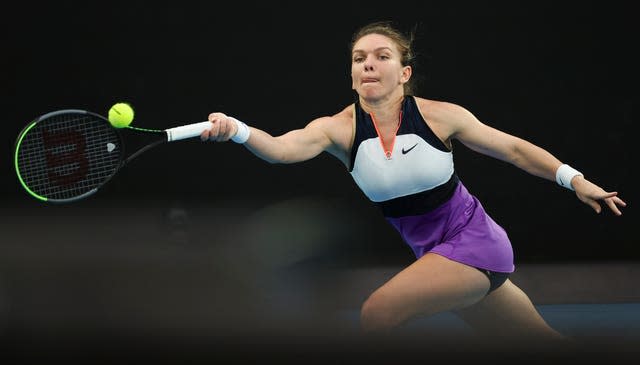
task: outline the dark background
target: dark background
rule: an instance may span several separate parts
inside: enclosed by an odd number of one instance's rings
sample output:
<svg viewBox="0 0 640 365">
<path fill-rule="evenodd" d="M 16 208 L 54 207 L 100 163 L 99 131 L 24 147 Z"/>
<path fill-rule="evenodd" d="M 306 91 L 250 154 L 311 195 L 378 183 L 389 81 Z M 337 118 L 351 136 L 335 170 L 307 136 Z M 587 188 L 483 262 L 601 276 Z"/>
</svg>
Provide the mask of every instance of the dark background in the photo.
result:
<svg viewBox="0 0 640 365">
<path fill-rule="evenodd" d="M 512 237 L 518 260 L 636 259 L 639 254 L 631 223 L 635 222 L 633 181 L 635 176 L 632 127 L 638 116 L 637 27 L 627 6 L 565 5 L 446 5 L 442 2 L 408 3 L 383 11 L 357 5 L 330 6 L 317 3 L 276 2 L 247 6 L 228 4 L 224 9 L 207 2 L 189 2 L 178 5 L 145 5 L 134 2 L 87 3 L 63 1 L 34 7 L 24 4 L 6 16 L 2 32 L 4 38 L 2 84 L 5 131 L 2 183 L 3 205 L 46 211 L 23 192 L 12 171 L 13 141 L 26 123 L 40 114 L 63 108 L 81 108 L 105 114 L 111 103 L 128 100 L 136 108 L 136 126 L 162 128 L 204 120 L 211 111 L 223 111 L 276 135 L 305 125 L 312 119 L 337 112 L 354 100 L 350 88 L 348 42 L 357 27 L 373 20 L 395 20 L 406 31 L 416 26 L 418 96 L 455 102 L 471 110 L 483 122 L 536 143 L 578 169 L 606 190 L 617 191 L 630 205 L 620 219 L 607 212 L 597 216 L 570 192 L 499 161 L 474 153 L 457 143 L 454 150 L 458 175 Z M 188 141 L 154 150 L 133 163 L 97 196 L 82 204 L 88 209 L 116 199 L 134 203 L 143 199 L 162 205 L 191 202 L 219 207 L 222 201 L 274 202 L 298 197 L 334 200 L 371 217 L 370 228 L 379 229 L 385 239 L 394 239 L 338 161 L 327 155 L 296 165 L 269 165 L 232 143 L 212 145 Z M 407 251 L 399 242 L 368 243 L 404 259 Z M 61 212 L 70 212 L 77 207 L 64 207 Z"/>
<path fill-rule="evenodd" d="M 53 206 L 34 201 L 20 187 L 12 167 L 15 138 L 28 121 L 53 109 L 78 108 L 105 114 L 114 102 L 129 101 L 136 110 L 135 126 L 161 129 L 204 120 L 211 111 L 222 111 L 275 135 L 300 127 L 317 117 L 336 113 L 355 99 L 350 87 L 349 41 L 354 30 L 374 20 L 395 20 L 406 32 L 416 26 L 418 96 L 461 104 L 485 123 L 540 145 L 608 191 L 617 191 L 629 205 L 620 218 L 605 210 L 599 216 L 567 190 L 455 143 L 455 163 L 460 178 L 511 237 L 517 263 L 632 261 L 640 259 L 635 227 L 637 159 L 633 149 L 639 109 L 637 13 L 623 3 L 557 5 L 553 3 L 509 3 L 393 2 L 379 8 L 367 3 L 276 2 L 262 3 L 183 2 L 161 5 L 138 2 L 84 2 L 58 1 L 39 5 L 23 2 L 5 11 L 0 30 L 3 45 L 1 78 L 3 111 L 1 240 L 5 298 L 6 328 L 19 332 L 25 329 L 76 328 L 69 323 L 92 323 L 99 327 L 110 321 L 92 309 L 97 305 L 142 303 L 134 300 L 170 288 L 174 291 L 158 298 L 169 307 L 178 298 L 193 304 L 208 296 L 189 280 L 246 276 L 241 285 L 261 287 L 253 275 L 292 265 L 347 268 L 406 265 L 413 260 L 412 254 L 357 187 L 343 166 L 327 154 L 296 165 L 269 165 L 234 143 L 218 144 L 184 141 L 155 149 L 138 158 L 97 195 L 73 205 Z M 130 318 L 118 312 L 123 323 L 167 323 L 168 317 L 138 314 Z M 211 313 L 204 305 L 191 307 L 192 313 Z M 41 303 L 48 301 L 55 310 L 43 310 Z M 115 301 L 117 294 L 131 299 Z"/>
</svg>

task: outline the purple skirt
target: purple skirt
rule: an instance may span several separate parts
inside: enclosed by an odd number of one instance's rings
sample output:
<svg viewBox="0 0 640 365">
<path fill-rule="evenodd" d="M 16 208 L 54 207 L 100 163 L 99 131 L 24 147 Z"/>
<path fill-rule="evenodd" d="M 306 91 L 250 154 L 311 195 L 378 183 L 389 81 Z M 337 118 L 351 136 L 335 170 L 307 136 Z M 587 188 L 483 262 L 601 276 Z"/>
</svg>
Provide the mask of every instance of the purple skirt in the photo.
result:
<svg viewBox="0 0 640 365">
<path fill-rule="evenodd" d="M 435 253 L 461 263 L 471 266 L 492 271 L 509 273 L 514 271 L 513 252 L 510 241 L 504 229 L 495 222 L 485 211 L 478 199 L 469 193 L 460 181 L 451 199 L 431 211 L 421 215 L 395 218 L 386 218 L 399 232 L 405 241 L 412 249 L 417 259 L 429 252 Z"/>
</svg>

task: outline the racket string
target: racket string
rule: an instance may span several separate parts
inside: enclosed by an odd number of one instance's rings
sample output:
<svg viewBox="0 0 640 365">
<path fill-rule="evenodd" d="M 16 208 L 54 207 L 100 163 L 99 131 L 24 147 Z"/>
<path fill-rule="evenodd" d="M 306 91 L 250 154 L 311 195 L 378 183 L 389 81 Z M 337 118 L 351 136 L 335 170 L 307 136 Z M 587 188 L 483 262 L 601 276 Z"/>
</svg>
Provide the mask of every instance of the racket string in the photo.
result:
<svg viewBox="0 0 640 365">
<path fill-rule="evenodd" d="M 54 116 L 40 123 L 32 132 L 26 135 L 21 145 L 18 158 L 22 179 L 29 188 L 37 194 L 52 199 L 67 199 L 87 193 L 109 179 L 120 165 L 122 153 L 119 138 L 109 125 L 103 121 L 90 115 L 66 113 Z M 54 139 L 53 143 L 47 143 L 47 136 Z"/>
</svg>

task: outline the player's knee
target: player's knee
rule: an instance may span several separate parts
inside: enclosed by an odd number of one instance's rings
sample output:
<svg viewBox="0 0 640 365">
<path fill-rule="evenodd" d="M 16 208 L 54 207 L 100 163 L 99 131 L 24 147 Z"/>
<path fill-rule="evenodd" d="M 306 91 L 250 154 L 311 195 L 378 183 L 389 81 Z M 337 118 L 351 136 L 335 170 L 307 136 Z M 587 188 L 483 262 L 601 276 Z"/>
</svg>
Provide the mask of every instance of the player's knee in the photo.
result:
<svg viewBox="0 0 640 365">
<path fill-rule="evenodd" d="M 381 332 L 392 328 L 398 325 L 400 321 L 398 317 L 395 313 L 389 301 L 383 295 L 374 293 L 362 304 L 360 315 L 360 320 L 361 328 L 366 332 Z"/>
</svg>

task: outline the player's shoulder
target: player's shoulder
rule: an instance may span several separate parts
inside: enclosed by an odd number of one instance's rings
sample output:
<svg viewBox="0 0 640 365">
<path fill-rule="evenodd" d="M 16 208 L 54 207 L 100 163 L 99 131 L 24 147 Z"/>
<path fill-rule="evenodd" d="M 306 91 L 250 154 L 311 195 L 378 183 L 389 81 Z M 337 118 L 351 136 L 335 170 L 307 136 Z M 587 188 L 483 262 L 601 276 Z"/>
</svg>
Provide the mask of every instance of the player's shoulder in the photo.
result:
<svg viewBox="0 0 640 365">
<path fill-rule="evenodd" d="M 440 100 L 430 99 L 419 97 L 414 97 L 417 105 L 422 115 L 429 120 L 440 121 L 449 119 L 464 114 L 469 112 L 462 106 L 453 102 Z"/>
<path fill-rule="evenodd" d="M 338 122 L 344 123 L 351 124 L 353 121 L 355 117 L 355 103 L 354 105 L 353 103 L 348 105 L 338 112 L 331 117 L 335 118 Z"/>
<path fill-rule="evenodd" d="M 329 126 L 334 127 L 337 125 L 351 125 L 354 117 L 354 104 L 351 104 L 338 111 L 338 112 L 331 115 L 323 116 L 315 119 L 312 123 L 316 124 Z"/>
<path fill-rule="evenodd" d="M 347 150 L 347 147 L 352 139 L 354 127 L 354 104 L 345 107 L 334 114 L 317 118 L 309 124 L 313 128 L 318 128 L 321 130 L 333 141 L 334 145 L 339 146 L 343 150 Z"/>
</svg>

